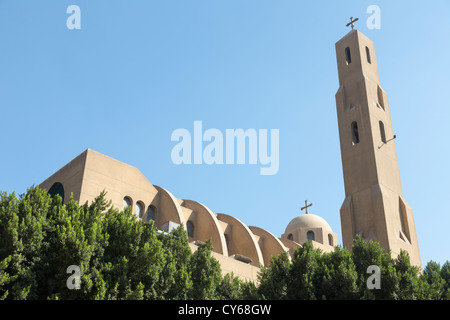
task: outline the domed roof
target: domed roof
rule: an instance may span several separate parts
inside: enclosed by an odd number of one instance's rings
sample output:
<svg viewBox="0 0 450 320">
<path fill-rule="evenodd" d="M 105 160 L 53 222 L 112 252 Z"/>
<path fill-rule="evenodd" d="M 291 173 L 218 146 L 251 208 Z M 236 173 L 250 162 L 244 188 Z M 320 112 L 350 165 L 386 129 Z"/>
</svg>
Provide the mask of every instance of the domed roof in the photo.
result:
<svg viewBox="0 0 450 320">
<path fill-rule="evenodd" d="M 286 228 L 285 233 L 291 233 L 291 232 L 300 228 L 321 228 L 326 229 L 332 231 L 330 225 L 326 222 L 327 221 L 318 215 L 310 214 L 309 213 L 307 214 L 300 215 L 291 220 L 291 221 Z"/>
</svg>

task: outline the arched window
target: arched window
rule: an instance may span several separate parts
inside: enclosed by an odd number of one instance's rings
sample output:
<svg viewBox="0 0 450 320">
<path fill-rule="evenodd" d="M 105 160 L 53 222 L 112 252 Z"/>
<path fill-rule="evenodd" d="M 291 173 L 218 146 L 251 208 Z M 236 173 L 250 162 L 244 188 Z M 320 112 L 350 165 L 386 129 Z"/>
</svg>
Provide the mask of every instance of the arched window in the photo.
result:
<svg viewBox="0 0 450 320">
<path fill-rule="evenodd" d="M 386 138 L 384 125 L 382 121 L 379 121 L 380 132 L 381 140 L 384 143 L 386 143 Z"/>
<path fill-rule="evenodd" d="M 345 53 L 346 63 L 347 65 L 351 63 L 351 57 L 350 48 L 348 47 L 345 48 Z"/>
<path fill-rule="evenodd" d="M 354 145 L 359 143 L 360 139 L 359 138 L 358 126 L 356 121 L 353 121 L 351 125 L 352 137 L 352 141 Z"/>
<path fill-rule="evenodd" d="M 130 208 L 131 208 L 132 202 L 131 197 L 130 199 L 127 195 L 125 198 L 124 196 L 123 202 L 123 206 L 122 210 L 124 210 L 129 207 Z"/>
<path fill-rule="evenodd" d="M 371 63 L 370 52 L 368 47 L 366 46 L 365 48 L 366 52 L 367 61 L 370 65 Z"/>
<path fill-rule="evenodd" d="M 152 206 L 149 206 L 147 210 L 146 219 L 147 217 L 147 222 L 149 222 L 151 220 L 156 221 L 156 208 Z"/>
<path fill-rule="evenodd" d="M 188 221 L 186 224 L 186 226 L 188 237 L 193 237 L 194 233 L 194 226 L 192 222 Z"/>
<path fill-rule="evenodd" d="M 135 212 L 137 218 L 142 218 L 142 217 L 144 210 L 144 206 L 142 202 L 140 201 L 139 201 L 136 203 Z"/>
<path fill-rule="evenodd" d="M 293 235 L 291 234 L 290 233 L 287 237 L 287 239 L 293 241 Z"/>
<path fill-rule="evenodd" d="M 313 231 L 308 231 L 307 234 L 307 239 L 308 241 L 312 241 L 315 240 L 315 236 Z"/>
<path fill-rule="evenodd" d="M 328 234 L 328 242 L 330 246 L 333 246 L 333 238 L 332 234 Z"/>
<path fill-rule="evenodd" d="M 48 194 L 52 195 L 51 196 L 51 197 L 55 197 L 58 194 L 62 199 L 63 204 L 64 202 L 64 189 L 63 185 L 59 182 L 55 182 L 48 191 Z"/>
</svg>

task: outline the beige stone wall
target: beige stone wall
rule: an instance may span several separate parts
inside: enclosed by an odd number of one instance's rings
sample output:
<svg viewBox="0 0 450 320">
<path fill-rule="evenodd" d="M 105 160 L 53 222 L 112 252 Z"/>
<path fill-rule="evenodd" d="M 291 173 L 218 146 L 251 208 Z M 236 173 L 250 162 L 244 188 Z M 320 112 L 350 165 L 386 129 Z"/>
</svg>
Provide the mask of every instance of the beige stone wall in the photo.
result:
<svg viewBox="0 0 450 320">
<path fill-rule="evenodd" d="M 258 282 L 257 278 L 260 268 L 251 264 L 247 264 L 237 260 L 231 257 L 225 256 L 216 252 L 212 252 L 212 256 L 220 262 L 222 274 L 224 276 L 229 273 L 233 273 L 233 275 L 238 277 L 244 281 L 249 281 L 253 282 L 257 284 Z M 190 245 L 192 252 L 196 251 L 198 247 L 191 242 Z"/>
<path fill-rule="evenodd" d="M 85 151 L 67 164 L 62 168 L 48 178 L 39 185 L 41 189 L 50 190 L 50 189 L 54 183 L 59 182 L 63 184 L 65 193 L 65 202 L 69 201 L 72 193 L 74 200 L 79 201 L 81 194 L 81 189 L 86 161 L 87 151 Z"/>
</svg>

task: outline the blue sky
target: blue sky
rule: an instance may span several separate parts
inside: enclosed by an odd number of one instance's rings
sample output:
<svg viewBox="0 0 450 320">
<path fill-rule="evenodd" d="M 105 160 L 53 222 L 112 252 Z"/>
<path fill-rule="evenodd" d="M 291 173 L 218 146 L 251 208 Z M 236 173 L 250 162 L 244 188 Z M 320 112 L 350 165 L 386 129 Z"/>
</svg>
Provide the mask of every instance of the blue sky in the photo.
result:
<svg viewBox="0 0 450 320">
<path fill-rule="evenodd" d="M 449 74 L 450 70 L 450 1 L 346 1 L 252 0 L 234 1 L 180 0 L 162 1 L 0 0 L 0 132 L 2 139 L 2 155 L 0 159 L 0 190 L 21 194 L 31 185 L 38 184 L 86 149 L 90 148 L 136 167 L 153 183 L 171 191 L 176 198 L 198 200 L 215 212 L 233 215 L 248 225 L 260 226 L 280 236 L 291 219 L 298 215 L 305 199 L 313 203 L 310 212 L 325 217 L 342 242 L 339 212 L 344 196 L 344 190 L 334 94 L 339 88 L 334 44 L 350 30 L 344 26 L 351 16 L 360 18 L 355 27 L 374 41 L 382 87 L 388 94 L 404 196 L 414 211 L 422 262 L 450 260 L 450 210 L 446 201 L 450 194 L 449 144 L 450 130 Z M 259 165 L 176 165 L 171 161 L 172 132 L 181 127 L 193 132 L 194 120 L 201 120 L 204 129 L 215 128 L 225 133 L 226 129 L 279 129 L 280 139 L 279 170 L 276 175 L 264 176 L 259 174 Z M 81 10 L 81 30 L 69 30 L 66 25 L 68 5 L 77 4 Z M 381 28 L 370 30 L 366 25 L 368 5 L 377 4 L 381 10 Z"/>
</svg>

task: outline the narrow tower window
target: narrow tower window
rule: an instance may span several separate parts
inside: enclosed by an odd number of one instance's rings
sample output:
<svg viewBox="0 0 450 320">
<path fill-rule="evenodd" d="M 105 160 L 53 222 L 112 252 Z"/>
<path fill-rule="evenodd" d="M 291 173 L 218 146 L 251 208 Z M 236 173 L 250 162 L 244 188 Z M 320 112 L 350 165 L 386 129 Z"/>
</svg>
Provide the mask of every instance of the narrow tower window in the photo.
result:
<svg viewBox="0 0 450 320">
<path fill-rule="evenodd" d="M 411 239 L 409 229 L 408 219 L 407 218 L 406 207 L 401 198 L 399 198 L 400 202 L 399 210 L 401 227 L 403 233 L 406 237 L 409 242 L 410 243 L 411 243 Z M 400 237 L 403 238 L 403 236 L 400 232 Z"/>
<path fill-rule="evenodd" d="M 357 122 L 356 121 L 351 124 L 352 138 L 353 145 L 358 144 L 360 140 L 359 139 L 359 135 Z"/>
<path fill-rule="evenodd" d="M 384 143 L 386 143 L 386 138 L 384 125 L 382 121 L 379 121 L 380 132 L 381 140 Z"/>
<path fill-rule="evenodd" d="M 377 90 L 378 106 L 380 107 L 384 110 L 385 110 L 384 105 L 383 93 L 381 88 L 379 87 L 381 86 L 377 86 Z"/>
<path fill-rule="evenodd" d="M 345 50 L 346 63 L 347 65 L 351 63 L 351 57 L 350 48 L 348 47 L 346 47 Z"/>
<path fill-rule="evenodd" d="M 229 239 L 227 234 L 224 234 L 225 241 L 227 248 L 229 254 L 230 252 L 230 246 Z"/>
<path fill-rule="evenodd" d="M 188 237 L 193 237 L 194 233 L 194 226 L 192 222 L 188 221 L 186 224 L 187 233 Z"/>
<path fill-rule="evenodd" d="M 313 241 L 315 240 L 315 236 L 313 231 L 308 231 L 307 234 L 307 240 L 309 241 Z"/>
<path fill-rule="evenodd" d="M 366 51 L 367 62 L 370 64 L 371 64 L 370 52 L 368 47 L 367 46 L 365 47 Z"/>
<path fill-rule="evenodd" d="M 330 234 L 328 234 L 328 242 L 330 246 L 333 246 L 333 236 Z"/>
<path fill-rule="evenodd" d="M 149 222 L 151 220 L 155 221 L 156 219 L 156 213 L 155 215 L 156 210 L 153 206 L 149 206 L 147 210 L 147 222 Z"/>
</svg>

